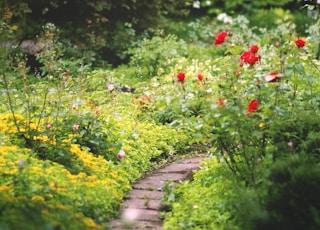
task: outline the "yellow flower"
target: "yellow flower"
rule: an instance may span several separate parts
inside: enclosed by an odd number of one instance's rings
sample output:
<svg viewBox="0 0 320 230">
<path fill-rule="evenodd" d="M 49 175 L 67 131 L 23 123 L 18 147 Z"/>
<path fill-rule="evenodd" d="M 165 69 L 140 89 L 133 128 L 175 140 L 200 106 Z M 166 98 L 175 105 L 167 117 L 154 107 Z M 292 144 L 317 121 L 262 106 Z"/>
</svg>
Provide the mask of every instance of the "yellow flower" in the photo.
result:
<svg viewBox="0 0 320 230">
<path fill-rule="evenodd" d="M 53 198 L 53 195 L 48 193 L 47 195 L 46 193 L 46 197 L 51 198 L 49 199 Z"/>
<path fill-rule="evenodd" d="M 41 213 L 46 216 L 49 216 L 50 214 L 48 209 L 44 209 L 40 211 L 42 212 Z"/>
<path fill-rule="evenodd" d="M 260 128 L 262 128 L 266 125 L 265 124 L 264 122 L 260 122 L 259 125 Z"/>
<path fill-rule="evenodd" d="M 16 25 L 14 25 L 10 28 L 14 31 L 18 30 L 18 26 Z"/>
<path fill-rule="evenodd" d="M 10 191 L 10 188 L 5 185 L 1 185 L 3 186 L 0 186 L 0 192 L 6 192 Z"/>
<path fill-rule="evenodd" d="M 62 210 L 69 210 L 69 207 L 66 206 L 62 204 L 59 204 L 55 207 Z"/>
<path fill-rule="evenodd" d="M 111 177 L 113 178 L 117 178 L 117 174 L 113 172 L 110 172 Z"/>
<path fill-rule="evenodd" d="M 85 218 L 84 221 L 85 225 L 89 226 L 88 227 L 88 229 L 103 229 L 98 225 L 90 218 Z"/>
<path fill-rule="evenodd" d="M 34 195 L 31 200 L 34 201 L 41 201 L 42 202 L 46 200 L 42 197 L 43 196 L 38 195 Z"/>
</svg>

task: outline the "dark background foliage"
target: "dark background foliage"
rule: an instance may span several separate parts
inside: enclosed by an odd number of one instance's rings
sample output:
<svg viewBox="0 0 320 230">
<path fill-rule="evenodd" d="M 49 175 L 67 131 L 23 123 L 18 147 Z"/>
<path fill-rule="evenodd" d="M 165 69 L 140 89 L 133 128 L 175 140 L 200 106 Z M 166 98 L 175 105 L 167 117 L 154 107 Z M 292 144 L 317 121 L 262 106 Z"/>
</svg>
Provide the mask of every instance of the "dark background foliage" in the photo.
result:
<svg viewBox="0 0 320 230">
<path fill-rule="evenodd" d="M 194 0 L 155 0 L 151 1 L 145 0 L 111 0 L 107 1 L 101 0 L 51 0 L 26 0 L 22 1 L 16 0 L 6 0 L 1 4 L 12 11 L 15 10 L 13 20 L 19 27 L 16 39 L 21 41 L 28 39 L 35 40 L 37 35 L 41 32 L 42 26 L 49 22 L 55 24 L 60 30 L 60 38 L 69 49 L 65 54 L 66 57 L 83 55 L 84 51 L 95 64 L 106 62 L 115 66 L 129 61 L 129 56 L 125 51 L 144 38 L 150 38 L 160 30 L 170 28 L 165 18 L 170 18 L 172 23 L 174 19 L 187 20 L 191 18 L 210 17 L 215 17 L 221 13 L 226 13 L 233 16 L 241 14 L 248 15 L 250 22 L 258 26 L 261 21 L 268 25 L 274 26 L 275 22 L 279 16 L 268 11 L 276 7 L 280 7 L 286 10 L 299 12 L 300 8 L 307 3 L 311 3 L 316 1 L 271 0 L 263 1 L 233 0 L 225 0 L 199 1 L 200 8 L 193 7 Z M 301 17 L 297 17 L 301 25 L 305 25 Z"/>
<path fill-rule="evenodd" d="M 81 49 L 94 51 L 104 59 L 113 64 L 117 64 L 124 61 L 126 57 L 123 53 L 130 45 L 134 41 L 143 36 L 150 36 L 157 30 L 163 15 L 186 15 L 191 1 L 173 0 L 156 0 L 152 1 L 144 0 L 117 0 L 109 1 L 97 0 L 93 1 L 81 0 L 75 0 L 71 1 L 63 0 L 56 0 L 52 1 L 44 0 L 26 0 L 25 2 L 30 10 L 23 18 L 15 18 L 22 29 L 19 35 L 18 40 L 34 39 L 41 30 L 41 26 L 49 22 L 54 23 L 61 31 L 61 38 L 68 42 L 74 47 Z M 19 5 L 21 6 L 21 2 L 16 0 L 8 0 L 8 6 Z"/>
</svg>

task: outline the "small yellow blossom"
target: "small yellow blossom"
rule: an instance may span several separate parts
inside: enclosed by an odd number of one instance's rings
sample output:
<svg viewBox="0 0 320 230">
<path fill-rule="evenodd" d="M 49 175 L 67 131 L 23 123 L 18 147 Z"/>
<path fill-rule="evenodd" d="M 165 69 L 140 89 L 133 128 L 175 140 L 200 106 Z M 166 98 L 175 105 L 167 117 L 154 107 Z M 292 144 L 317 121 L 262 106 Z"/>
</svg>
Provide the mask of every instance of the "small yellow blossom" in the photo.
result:
<svg viewBox="0 0 320 230">
<path fill-rule="evenodd" d="M 0 188 L 0 192 L 6 192 L 10 191 L 10 188 L 5 185 L 1 185 Z"/>
<path fill-rule="evenodd" d="M 44 209 L 40 211 L 42 212 L 41 213 L 46 216 L 49 216 L 50 214 L 48 209 Z"/>
<path fill-rule="evenodd" d="M 14 31 L 18 30 L 18 26 L 16 25 L 14 25 L 10 28 Z"/>
<path fill-rule="evenodd" d="M 85 218 L 84 221 L 85 225 L 89 228 L 87 229 L 95 229 L 99 230 L 97 229 L 102 229 L 101 226 L 97 225 L 91 218 Z"/>
<path fill-rule="evenodd" d="M 117 178 L 117 174 L 114 172 L 110 172 L 111 177 L 113 178 Z"/>
<path fill-rule="evenodd" d="M 260 128 L 262 128 L 266 125 L 265 124 L 264 122 L 260 122 L 259 125 Z"/>
<path fill-rule="evenodd" d="M 42 197 L 43 196 L 38 195 L 34 195 L 31 200 L 34 201 L 41 201 L 42 202 L 46 200 Z"/>
</svg>

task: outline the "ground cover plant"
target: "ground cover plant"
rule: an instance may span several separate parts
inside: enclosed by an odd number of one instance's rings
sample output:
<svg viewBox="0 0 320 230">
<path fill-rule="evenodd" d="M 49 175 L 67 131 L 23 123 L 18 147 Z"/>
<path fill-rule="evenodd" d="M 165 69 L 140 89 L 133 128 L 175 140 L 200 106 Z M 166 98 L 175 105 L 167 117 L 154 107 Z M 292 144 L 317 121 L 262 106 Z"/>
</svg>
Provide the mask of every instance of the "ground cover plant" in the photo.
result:
<svg viewBox="0 0 320 230">
<path fill-rule="evenodd" d="M 169 23 L 152 37 L 147 36 L 128 49 L 125 54 L 131 57 L 129 62 L 116 68 L 106 67 L 99 69 L 93 69 L 87 55 L 74 55 L 65 59 L 67 49 L 59 39 L 60 32 L 56 25 L 49 23 L 43 26 L 38 38 L 41 51 L 35 55 L 40 65 L 36 71 L 28 67 L 26 58 L 20 51 L 18 46 L 11 47 L 6 44 L 14 35 L 19 28 L 12 23 L 12 11 L 3 12 L 0 30 L 1 77 L 0 82 L 1 101 L 0 108 L 0 229 L 103 229 L 110 218 L 117 215 L 122 201 L 132 183 L 161 162 L 187 152 L 209 152 L 210 156 L 202 165 L 202 169 L 192 179 L 173 190 L 169 189 L 163 201 L 168 210 L 164 215 L 164 229 L 305 229 L 319 229 L 320 211 L 317 195 L 319 191 L 319 121 L 319 60 L 320 22 L 315 20 L 301 36 L 289 12 L 279 11 L 281 17 L 272 28 L 255 27 L 245 16 L 220 15 L 214 20 L 207 18 L 178 23 L 176 28 Z M 182 32 L 170 35 L 170 31 L 178 31 L 183 24 Z"/>
</svg>

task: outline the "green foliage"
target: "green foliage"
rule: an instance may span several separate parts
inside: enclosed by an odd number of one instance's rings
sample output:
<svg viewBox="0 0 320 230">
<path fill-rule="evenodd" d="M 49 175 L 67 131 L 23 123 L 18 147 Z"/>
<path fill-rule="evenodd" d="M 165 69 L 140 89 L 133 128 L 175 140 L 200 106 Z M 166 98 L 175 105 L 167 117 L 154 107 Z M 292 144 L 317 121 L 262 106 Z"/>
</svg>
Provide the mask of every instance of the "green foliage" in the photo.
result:
<svg viewBox="0 0 320 230">
<path fill-rule="evenodd" d="M 83 1 L 79 0 L 71 1 L 61 1 L 25 0 L 24 4 L 30 8 L 31 12 L 24 14 L 23 20 L 16 20 L 19 27 L 19 37 L 16 39 L 23 39 L 26 37 L 33 39 L 41 30 L 41 26 L 49 22 L 55 24 L 61 31 L 61 39 L 71 43 L 76 48 L 75 51 L 79 53 L 86 51 L 94 51 L 98 57 L 102 57 L 112 64 L 119 64 L 127 59 L 124 51 L 131 47 L 131 43 L 139 40 L 147 34 L 153 34 L 159 27 L 161 23 L 161 18 L 166 15 L 187 15 L 189 6 L 192 1 L 186 1 L 158 0 L 151 3 L 149 1 L 117 0 L 105 2 L 100 0 L 90 1 Z M 11 9 L 17 0 L 7 0 L 7 7 Z M 70 9 L 73 9 L 73 14 L 70 14 Z M 99 60 L 96 64 L 100 64 Z"/>
<path fill-rule="evenodd" d="M 203 0 L 201 4 L 203 7 L 208 8 L 208 12 L 217 14 L 225 12 L 230 12 L 240 14 L 247 14 L 251 12 L 255 12 L 255 10 L 263 8 L 278 7 L 280 7 L 286 5 L 294 1 L 292 0 L 283 0 L 277 1 L 275 0 L 257 1 L 235 0 L 237 1 L 229 0 L 224 1 L 218 0 L 210 1 L 210 3 L 206 3 L 208 2 Z M 223 10 L 222 12 L 220 11 Z"/>
<path fill-rule="evenodd" d="M 243 229 L 257 229 L 261 230 L 268 229 L 302 229 L 306 227 L 309 229 L 318 229 L 320 225 L 320 210 L 318 194 L 320 190 L 319 183 L 318 184 L 320 173 L 318 164 L 317 164 L 300 154 L 294 154 L 296 155 L 277 160 L 270 170 L 270 174 L 267 179 L 268 180 L 263 188 L 267 191 L 260 197 L 260 205 L 254 209 L 248 209 L 248 203 L 244 203 L 240 210 L 247 210 L 247 213 L 243 212 L 239 221 L 243 223 Z"/>
<path fill-rule="evenodd" d="M 144 39 L 141 43 L 137 48 L 129 49 L 128 52 L 130 54 L 131 58 L 129 65 L 136 69 L 136 73 L 137 77 L 144 79 L 148 79 L 152 77 L 159 76 L 161 77 L 164 74 L 168 74 L 168 70 L 172 67 L 174 63 L 171 59 L 186 55 L 186 45 L 182 40 L 178 40 L 176 36 L 172 35 L 169 35 L 163 38 L 159 35 L 160 36 L 155 36 L 151 39 Z"/>
<path fill-rule="evenodd" d="M 185 25 L 178 36 L 165 32 L 152 37 L 146 36 L 155 33 L 157 25 L 149 27 L 143 24 L 136 11 L 149 8 L 152 4 L 143 2 L 127 1 L 110 2 L 100 1 L 84 1 L 80 6 L 90 6 L 76 13 L 85 12 L 89 20 L 78 31 L 83 33 L 82 45 L 89 41 L 99 49 L 105 45 L 108 55 L 111 48 L 120 58 L 132 57 L 128 66 L 123 65 L 116 69 L 91 71 L 91 61 L 96 57 L 90 53 L 86 57 L 78 50 L 66 49 L 59 39 L 69 32 L 50 23 L 45 25 L 38 39 L 43 50 L 36 55 L 42 66 L 40 74 L 29 75 L 25 57 L 16 50 L 9 54 L 9 46 L 1 46 L 0 112 L 0 178 L 1 203 L 0 220 L 4 227 L 11 225 L 19 227 L 20 221 L 32 219 L 39 215 L 37 226 L 68 228 L 74 222 L 78 221 L 74 226 L 84 229 L 98 229 L 113 216 L 117 214 L 119 205 L 133 182 L 159 163 L 200 145 L 211 146 L 210 155 L 213 159 L 204 162 L 201 171 L 194 176 L 194 181 L 185 182 L 174 191 L 170 183 L 165 185 L 166 194 L 165 206 L 172 211 L 166 215 L 165 228 L 170 229 L 238 229 L 254 229 L 256 219 L 270 225 L 268 221 L 281 225 L 291 217 L 282 209 L 282 205 L 299 214 L 303 209 L 299 199 L 302 186 L 318 192 L 318 186 L 312 182 L 318 180 L 319 173 L 316 167 L 319 159 L 318 137 L 319 93 L 319 27 L 317 22 L 307 31 L 308 37 L 302 37 L 294 32 L 297 27 L 293 22 L 294 18 L 287 11 L 276 9 L 272 11 L 257 11 L 256 21 L 274 14 L 284 18 L 276 22 L 278 27 L 270 29 L 251 27 L 250 21 L 244 16 L 230 18 L 228 22 L 200 20 L 186 22 L 172 26 L 171 30 L 178 30 L 178 26 Z M 318 206 L 312 205 L 314 194 L 308 190 L 310 200 L 305 199 L 307 217 L 300 215 L 303 220 L 313 222 L 318 227 L 319 221 Z M 5 41 L 14 36 L 10 13 L 1 25 L 1 40 Z M 251 49 L 251 45 L 258 45 L 257 62 L 239 64 L 241 55 Z M 213 45 L 215 35 L 222 31 L 228 32 L 222 44 Z M 274 1 L 243 3 L 240 8 L 274 3 Z M 238 8 L 243 1 L 227 1 L 225 6 Z M 293 154 L 301 156 L 296 161 L 286 157 Z M 164 13 L 159 0 L 154 7 Z M 73 26 L 67 17 L 64 22 L 68 28 Z M 60 2 L 54 2 L 58 11 L 63 8 Z M 177 73 L 184 73 L 185 79 L 177 79 Z M 145 40 L 138 37 L 147 29 Z M 103 15 L 111 13 L 107 23 Z M 303 40 L 296 46 L 295 41 L 299 38 Z M 138 45 L 130 49 L 133 40 Z M 73 44 L 72 39 L 63 44 Z M 270 77 L 276 77 L 275 81 L 269 81 Z M 118 156 L 119 150 L 126 155 Z M 51 8 L 45 15 L 55 11 Z M 25 208 L 33 211 L 26 214 Z M 284 196 L 288 189 L 290 196 Z M 116 15 L 119 11 L 127 14 Z M 143 13 L 156 13 L 152 10 Z M 177 2 L 170 1 L 175 7 Z M 47 2 L 38 7 L 45 7 Z M 124 54 L 121 49 L 129 51 Z"/>
<path fill-rule="evenodd" d="M 287 114 L 280 120 L 276 120 L 271 124 L 272 136 L 271 140 L 276 152 L 282 154 L 302 153 L 307 154 L 311 156 L 319 158 L 320 150 L 318 133 L 319 133 L 319 111 L 306 111 L 293 111 L 289 114 Z M 282 157 L 281 156 L 274 156 L 276 157 Z"/>
</svg>

